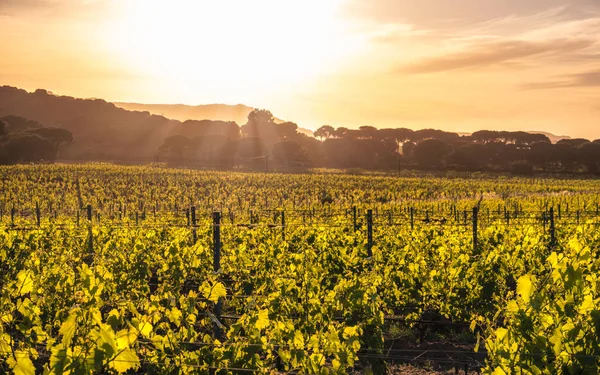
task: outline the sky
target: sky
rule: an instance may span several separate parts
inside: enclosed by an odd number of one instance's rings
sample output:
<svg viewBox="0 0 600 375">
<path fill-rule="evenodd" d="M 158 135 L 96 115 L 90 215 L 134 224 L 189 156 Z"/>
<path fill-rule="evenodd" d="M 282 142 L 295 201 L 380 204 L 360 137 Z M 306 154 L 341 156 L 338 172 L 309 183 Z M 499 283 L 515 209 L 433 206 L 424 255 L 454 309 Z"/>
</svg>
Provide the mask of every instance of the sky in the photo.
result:
<svg viewBox="0 0 600 375">
<path fill-rule="evenodd" d="M 427 128 L 469 132 L 483 129 L 541 131 L 575 137 L 600 138 L 600 0 L 257 0 L 0 0 L 0 83 L 32 91 L 40 87 L 62 95 L 125 102 L 203 104 L 218 103 L 241 104 L 270 109 L 277 117 L 297 122 L 300 126 L 315 129 L 324 124 L 354 128 L 361 126 Z"/>
</svg>

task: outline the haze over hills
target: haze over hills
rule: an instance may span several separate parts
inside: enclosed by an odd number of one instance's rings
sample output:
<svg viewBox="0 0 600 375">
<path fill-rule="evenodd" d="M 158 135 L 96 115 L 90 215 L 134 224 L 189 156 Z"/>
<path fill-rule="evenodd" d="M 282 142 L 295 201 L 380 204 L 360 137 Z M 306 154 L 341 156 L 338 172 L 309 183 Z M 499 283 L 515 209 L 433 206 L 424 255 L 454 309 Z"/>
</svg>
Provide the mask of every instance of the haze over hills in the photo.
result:
<svg viewBox="0 0 600 375">
<path fill-rule="evenodd" d="M 192 120 L 233 121 L 240 125 L 247 123 L 248 114 L 254 110 L 255 108 L 240 104 L 235 105 L 215 104 L 198 105 L 194 106 L 181 104 L 149 104 L 133 103 L 113 102 L 116 106 L 127 110 L 147 112 L 164 117 L 181 121 Z M 298 128 L 298 131 L 309 136 L 313 136 L 313 132 L 308 129 Z M 282 123 L 286 121 L 275 117 L 275 123 Z"/>
<path fill-rule="evenodd" d="M 211 104 L 194 106 L 179 104 L 147 104 L 133 103 L 113 102 L 117 107 L 132 111 L 146 111 L 150 113 L 181 121 L 191 120 L 189 119 L 201 120 L 205 119 L 227 121 L 234 121 L 239 124 L 246 123 L 248 115 L 254 108 L 241 104 L 234 105 L 218 104 Z"/>
<path fill-rule="evenodd" d="M 549 144 L 568 137 L 537 132 L 481 131 L 471 134 L 447 132 L 442 130 L 397 128 L 380 129 L 370 126 L 363 126 L 358 129 L 324 126 L 316 131 L 317 138 L 306 136 L 293 122 L 277 123 L 268 110 L 256 110 L 243 105 L 171 106 L 133 104 L 128 108 L 145 109 L 141 111 L 126 110 L 101 99 L 83 99 L 56 95 L 42 89 L 31 92 L 4 85 L 0 90 L 0 120 L 5 119 L 0 125 L 0 135 L 8 130 L 9 136 L 0 141 L 0 150 L 33 150 L 37 147 L 23 145 L 20 139 L 33 139 L 23 132 L 36 129 L 18 130 L 31 119 L 43 127 L 67 129 L 72 135 L 72 141 L 59 155 L 66 160 L 122 161 L 142 164 L 151 160 L 167 160 L 174 163 L 189 159 L 206 166 L 229 167 L 251 164 L 257 159 L 268 157 L 281 165 L 309 165 L 321 167 L 379 169 L 398 168 L 399 162 L 419 164 L 419 155 L 428 157 L 438 151 L 441 165 L 452 164 L 461 165 L 465 168 L 487 168 L 492 165 L 503 170 L 510 170 L 512 163 L 527 160 L 543 169 L 549 164 L 557 161 L 544 159 L 562 153 L 565 165 L 570 166 L 568 158 L 578 157 L 582 160 L 600 160 L 600 151 L 595 155 L 600 141 L 576 140 L 561 144 Z M 528 153 L 529 145 L 540 143 L 532 147 L 545 157 L 528 160 L 538 154 Z M 178 117 L 184 121 L 150 113 L 149 109 L 156 112 Z M 230 115 L 243 124 L 224 120 Z M 421 164 L 428 166 L 433 164 L 421 160 Z M 595 171 L 596 166 L 588 167 L 588 171 Z M 187 118 L 197 115 L 200 120 Z M 485 151 L 489 154 L 485 159 L 482 155 Z M 528 145 L 521 149 L 516 145 Z"/>
<path fill-rule="evenodd" d="M 550 133 L 542 131 L 527 131 L 530 133 L 542 134 L 547 136 L 550 140 L 552 143 L 556 143 L 562 140 L 572 139 L 572 137 L 564 135 L 557 135 Z"/>
</svg>

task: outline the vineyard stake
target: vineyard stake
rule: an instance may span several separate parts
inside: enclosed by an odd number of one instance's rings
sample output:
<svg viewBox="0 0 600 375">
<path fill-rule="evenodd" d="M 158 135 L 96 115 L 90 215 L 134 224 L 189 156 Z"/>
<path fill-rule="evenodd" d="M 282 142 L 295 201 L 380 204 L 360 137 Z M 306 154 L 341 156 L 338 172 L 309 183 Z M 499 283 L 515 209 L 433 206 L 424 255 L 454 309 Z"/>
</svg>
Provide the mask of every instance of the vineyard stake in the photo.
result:
<svg viewBox="0 0 600 375">
<path fill-rule="evenodd" d="M 88 228 L 88 254 L 89 260 L 85 263 L 91 264 L 91 258 L 93 258 L 93 241 L 92 220 L 92 208 L 91 204 L 88 204 L 86 208 L 87 212 Z"/>
<path fill-rule="evenodd" d="M 40 212 L 39 204 L 37 201 L 36 203 L 36 209 L 35 207 L 36 217 L 37 225 L 39 228 L 41 223 Z"/>
<path fill-rule="evenodd" d="M 551 246 L 554 246 L 556 241 L 555 234 L 555 226 L 554 213 L 554 209 L 552 206 L 550 209 L 550 232 L 551 242 Z"/>
<path fill-rule="evenodd" d="M 560 214 L 562 214 L 561 210 L 561 206 L 562 205 L 558 204 L 558 220 L 560 220 L 562 215 Z"/>
<path fill-rule="evenodd" d="M 213 212 L 213 270 L 216 274 L 220 271 L 221 267 L 220 263 L 221 257 L 221 212 Z M 216 319 L 220 321 L 221 317 L 222 303 L 222 298 L 219 299 L 215 306 L 215 313 Z M 214 336 L 220 339 L 222 335 L 221 329 L 215 321 L 214 328 Z"/>
<path fill-rule="evenodd" d="M 368 244 L 367 248 L 368 252 L 368 257 L 372 259 L 373 253 L 372 254 L 373 240 L 373 212 L 370 208 L 367 212 L 367 219 L 368 239 Z"/>
<path fill-rule="evenodd" d="M 197 240 L 196 221 L 196 210 L 195 206 L 192 206 L 190 210 L 191 212 L 191 218 L 193 230 L 193 243 L 195 244 Z"/>
<path fill-rule="evenodd" d="M 546 232 L 546 228 L 548 219 L 548 215 L 547 212 L 543 212 L 542 215 L 543 228 L 544 232 Z"/>
<path fill-rule="evenodd" d="M 286 223 L 285 218 L 285 212 L 286 211 L 282 210 L 281 215 L 282 234 L 282 240 L 284 241 L 286 240 L 285 227 Z"/>
<path fill-rule="evenodd" d="M 478 211 L 479 211 L 478 207 L 474 207 L 473 210 L 473 250 L 476 251 L 478 247 Z"/>
</svg>

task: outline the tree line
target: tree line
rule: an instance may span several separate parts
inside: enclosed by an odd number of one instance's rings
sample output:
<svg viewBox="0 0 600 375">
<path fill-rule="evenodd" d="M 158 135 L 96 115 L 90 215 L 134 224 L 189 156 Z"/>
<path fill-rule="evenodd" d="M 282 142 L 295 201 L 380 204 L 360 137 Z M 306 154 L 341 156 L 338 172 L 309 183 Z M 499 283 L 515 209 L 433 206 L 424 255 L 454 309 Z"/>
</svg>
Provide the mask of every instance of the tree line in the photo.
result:
<svg viewBox="0 0 600 375">
<path fill-rule="evenodd" d="M 245 124 L 241 126 L 232 121 L 190 120 L 182 122 L 146 112 L 124 110 L 100 99 L 81 99 L 56 95 L 41 89 L 31 93 L 3 85 L 0 89 L 0 164 L 54 160 L 123 162 L 135 164 L 156 160 L 175 165 L 210 168 L 294 171 L 315 167 L 347 169 L 389 170 L 408 169 L 515 172 L 527 174 L 536 171 L 562 173 L 589 173 L 596 174 L 600 172 L 598 142 L 582 139 L 570 139 L 552 143 L 546 135 L 523 132 L 481 131 L 466 135 L 432 129 L 414 130 L 405 128 L 383 129 L 367 126 L 356 129 L 328 126 L 321 126 L 312 137 L 301 132 L 293 121 L 281 123 L 267 110 L 256 110 L 250 113 Z"/>
<path fill-rule="evenodd" d="M 247 123 L 241 127 L 232 122 L 216 125 L 210 121 L 186 121 L 182 125 L 180 134 L 167 137 L 158 151 L 157 158 L 170 163 L 228 168 L 247 167 L 256 169 L 271 168 L 283 170 L 319 167 L 348 169 L 355 168 L 374 170 L 418 169 L 427 170 L 490 171 L 530 174 L 536 172 L 587 173 L 596 174 L 600 172 L 600 140 L 592 141 L 584 139 L 565 139 L 553 144 L 547 135 L 524 132 L 492 131 L 485 130 L 466 135 L 432 129 L 415 130 L 404 128 L 377 129 L 371 126 L 365 126 L 355 129 L 325 125 L 317 130 L 314 138 L 297 132 L 298 126 L 292 122 L 276 124 L 272 114 L 266 110 L 254 110 L 248 117 Z"/>
<path fill-rule="evenodd" d="M 65 129 L 54 127 L 46 127 L 36 121 L 27 119 L 18 116 L 11 115 L 0 118 L 0 164 L 13 164 L 27 162 L 54 162 L 59 156 L 61 150 L 68 145 L 72 144 L 74 140 L 71 132 Z"/>
</svg>

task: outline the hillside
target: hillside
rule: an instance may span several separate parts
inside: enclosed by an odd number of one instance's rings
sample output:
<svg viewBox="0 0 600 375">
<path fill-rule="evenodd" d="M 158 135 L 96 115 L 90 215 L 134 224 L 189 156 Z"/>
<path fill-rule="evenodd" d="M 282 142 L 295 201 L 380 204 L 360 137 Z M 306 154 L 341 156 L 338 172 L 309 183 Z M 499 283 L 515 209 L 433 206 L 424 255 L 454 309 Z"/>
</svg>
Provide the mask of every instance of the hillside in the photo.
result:
<svg viewBox="0 0 600 375">
<path fill-rule="evenodd" d="M 203 120 L 207 119 L 225 121 L 233 121 L 241 125 L 246 123 L 248 114 L 255 109 L 241 104 L 236 105 L 214 104 L 192 106 L 180 104 L 149 104 L 131 103 L 113 102 L 117 107 L 132 111 L 146 111 L 152 114 L 164 116 L 164 117 L 181 121 L 192 120 Z"/>
<path fill-rule="evenodd" d="M 15 115 L 36 121 L 46 126 L 59 127 L 71 130 L 76 141 L 64 156 L 91 160 L 151 158 L 166 137 L 173 134 L 180 122 L 163 117 L 142 112 L 128 111 L 100 99 L 81 99 L 65 96 L 56 96 L 44 90 L 38 90 L 32 93 L 14 87 L 4 86 L 0 88 L 0 116 Z"/>
<path fill-rule="evenodd" d="M 155 115 L 165 116 L 165 117 L 181 121 L 192 120 L 235 121 L 239 126 L 245 124 L 249 113 L 253 111 L 255 108 L 240 104 L 235 105 L 217 104 L 198 105 L 194 106 L 179 104 L 147 104 L 133 103 L 113 102 L 117 107 L 134 111 L 145 111 Z M 308 129 L 298 128 L 298 132 L 305 134 L 312 137 L 314 133 Z M 286 121 L 275 117 L 275 123 L 282 123 Z"/>
</svg>

